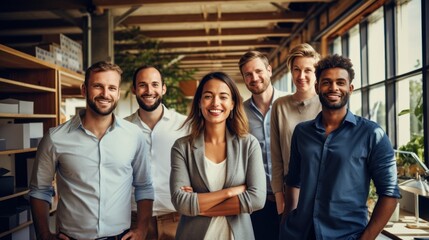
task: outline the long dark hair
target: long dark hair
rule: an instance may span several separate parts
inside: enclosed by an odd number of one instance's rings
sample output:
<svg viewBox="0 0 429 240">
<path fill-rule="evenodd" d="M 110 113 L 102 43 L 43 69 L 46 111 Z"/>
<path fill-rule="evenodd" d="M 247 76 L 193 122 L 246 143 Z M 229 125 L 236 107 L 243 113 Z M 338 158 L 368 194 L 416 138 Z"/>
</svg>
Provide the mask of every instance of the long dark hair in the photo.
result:
<svg viewBox="0 0 429 240">
<path fill-rule="evenodd" d="M 200 103 L 204 86 L 208 81 L 214 79 L 219 80 L 223 82 L 228 86 L 230 90 L 232 95 L 232 99 L 234 103 L 234 107 L 231 113 L 233 117 L 232 118 L 228 117 L 226 123 L 228 130 L 233 134 L 237 135 L 241 137 L 249 133 L 248 119 L 244 111 L 243 102 L 242 98 L 236 85 L 234 81 L 226 74 L 222 72 L 211 72 L 203 77 L 198 86 L 195 93 L 192 104 L 190 112 L 182 127 L 188 125 L 190 129 L 191 141 L 192 143 L 195 139 L 195 138 L 204 132 L 205 122 L 204 118 L 200 112 Z"/>
</svg>

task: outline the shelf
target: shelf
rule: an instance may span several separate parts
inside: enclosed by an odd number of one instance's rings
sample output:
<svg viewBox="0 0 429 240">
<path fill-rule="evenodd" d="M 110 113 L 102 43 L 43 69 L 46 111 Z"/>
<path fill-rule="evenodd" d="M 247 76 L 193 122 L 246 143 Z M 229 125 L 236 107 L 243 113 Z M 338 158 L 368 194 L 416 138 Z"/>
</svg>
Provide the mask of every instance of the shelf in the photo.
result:
<svg viewBox="0 0 429 240">
<path fill-rule="evenodd" d="M 52 118 L 56 118 L 56 115 L 54 114 L 24 114 L 6 113 L 0 113 L 0 118 L 30 118 L 37 119 Z"/>
<path fill-rule="evenodd" d="M 3 201 L 17 197 L 25 195 L 29 192 L 28 188 L 27 190 L 22 190 L 13 194 L 2 197 L 0 197 L 0 202 Z"/>
<path fill-rule="evenodd" d="M 52 69 L 56 67 L 56 65 L 47 62 L 36 58 L 36 57 L 30 55 L 16 50 L 0 44 L 0 66 L 2 67 L 20 69 L 26 68 L 27 69 Z"/>
<path fill-rule="evenodd" d="M 84 98 L 81 94 L 81 87 L 84 82 L 84 80 L 83 76 L 75 72 L 73 72 L 67 69 L 63 69 L 59 71 L 59 79 L 61 87 L 61 99 L 72 98 Z"/>
<path fill-rule="evenodd" d="M 4 232 L 0 233 L 0 238 L 6 236 L 22 229 L 32 224 L 34 222 L 31 220 L 29 221 L 24 223 L 19 225 L 19 226 L 16 227 Z"/>
<path fill-rule="evenodd" d="M 7 92 L 22 93 L 26 93 L 47 92 L 51 92 L 55 93 L 57 89 L 41 86 L 35 85 L 8 79 L 2 78 L 0 78 L 0 92 Z"/>
<path fill-rule="evenodd" d="M 0 155 L 18 154 L 21 153 L 33 152 L 37 151 L 37 148 L 27 148 L 23 149 L 18 149 L 8 150 L 0 151 Z"/>
<path fill-rule="evenodd" d="M 84 82 L 82 75 L 67 69 L 61 69 L 61 71 L 59 71 L 59 73 L 61 81 L 61 85 L 64 87 L 74 87 L 79 89 Z"/>
</svg>

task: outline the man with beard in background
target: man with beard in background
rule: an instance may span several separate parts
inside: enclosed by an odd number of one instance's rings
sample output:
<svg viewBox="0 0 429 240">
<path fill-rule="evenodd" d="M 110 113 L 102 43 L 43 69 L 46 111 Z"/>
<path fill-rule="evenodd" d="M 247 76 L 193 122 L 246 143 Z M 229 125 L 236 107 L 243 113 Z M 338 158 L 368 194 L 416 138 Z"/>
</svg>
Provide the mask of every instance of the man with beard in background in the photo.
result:
<svg viewBox="0 0 429 240">
<path fill-rule="evenodd" d="M 151 163 L 152 175 L 154 180 L 155 196 L 155 200 L 153 206 L 153 216 L 150 224 L 148 237 L 145 239 L 152 240 L 161 239 L 165 240 L 170 239 L 174 239 L 179 220 L 179 216 L 171 202 L 171 198 L 169 184 L 170 171 L 171 167 L 170 162 L 170 150 L 176 139 L 181 137 L 187 135 L 188 131 L 186 127 L 180 128 L 187 117 L 167 108 L 162 103 L 162 97 L 166 93 L 167 89 L 160 72 L 154 66 L 143 66 L 134 71 L 132 91 L 139 105 L 139 109 L 133 114 L 125 118 L 127 120 L 139 126 L 146 137 L 150 152 L 149 156 Z M 136 216 L 135 206 L 133 202 L 132 214 L 133 222 Z"/>
<path fill-rule="evenodd" d="M 264 208 L 251 214 L 251 218 L 255 237 L 256 240 L 263 239 L 277 240 L 279 231 L 279 222 L 280 216 L 277 211 L 276 200 L 270 184 L 272 175 L 270 140 L 270 126 L 272 105 L 275 100 L 280 97 L 286 95 L 286 92 L 279 91 L 273 87 L 271 82 L 272 68 L 266 55 L 257 51 L 248 51 L 239 59 L 239 67 L 244 81 L 247 88 L 252 94 L 250 98 L 244 102 L 244 108 L 249 121 L 249 125 L 250 133 L 257 138 L 261 147 L 266 179 L 267 196 Z"/>
<path fill-rule="evenodd" d="M 44 136 L 38 147 L 30 185 L 30 200 L 38 240 L 58 239 L 145 239 L 152 211 L 152 203 L 154 196 L 146 141 L 144 136 L 135 125 L 116 117 L 112 112 L 116 108 L 120 95 L 121 70 L 119 66 L 105 61 L 93 64 L 86 72 L 84 84 L 82 86 L 82 95 L 86 97 L 87 107 L 71 119 L 63 124 L 50 129 Z M 56 228 L 55 233 L 51 233 L 48 221 L 53 192 L 52 182 L 56 175 L 59 199 L 56 215 Z M 137 204 L 138 217 L 137 224 L 130 229 L 130 216 L 132 187 L 134 187 Z"/>
</svg>

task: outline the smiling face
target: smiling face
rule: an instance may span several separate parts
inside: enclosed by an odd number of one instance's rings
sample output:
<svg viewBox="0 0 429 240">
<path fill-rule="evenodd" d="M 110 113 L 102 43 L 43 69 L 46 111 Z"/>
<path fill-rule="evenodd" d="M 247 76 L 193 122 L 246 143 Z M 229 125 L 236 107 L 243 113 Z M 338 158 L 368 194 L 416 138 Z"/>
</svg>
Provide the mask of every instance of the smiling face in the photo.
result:
<svg viewBox="0 0 429 240">
<path fill-rule="evenodd" d="M 351 94 L 354 88 L 350 81 L 348 72 L 344 69 L 336 67 L 337 68 L 330 68 L 323 70 L 319 78 L 316 90 L 319 95 L 320 101 L 323 107 L 327 109 L 334 110 L 345 108 L 349 100 Z"/>
<path fill-rule="evenodd" d="M 296 57 L 293 61 L 291 68 L 292 79 L 294 84 L 296 87 L 296 91 L 305 93 L 308 92 L 314 92 L 314 86 L 316 79 L 315 72 L 315 68 L 314 66 L 316 62 L 315 58 L 311 57 Z"/>
<path fill-rule="evenodd" d="M 220 80 L 216 79 L 212 79 L 207 81 L 203 88 L 202 95 L 200 101 L 200 108 L 206 124 L 216 124 L 221 123 L 225 124 L 226 120 L 229 116 L 234 107 L 234 103 L 232 99 L 232 94 L 227 84 Z"/>
<path fill-rule="evenodd" d="M 120 95 L 119 87 L 121 78 L 119 73 L 110 69 L 109 71 L 94 72 L 90 74 L 87 86 L 83 85 L 82 88 L 82 95 L 86 97 L 87 104 L 90 110 L 99 115 L 105 116 L 111 114 L 116 107 L 119 99 Z"/>
<path fill-rule="evenodd" d="M 147 68 L 139 71 L 136 77 L 135 87 L 132 88 L 132 92 L 136 95 L 136 99 L 141 109 L 149 112 L 153 111 L 159 107 L 162 102 L 162 97 L 166 91 L 166 86 L 162 83 L 162 79 L 160 73 L 154 68 Z"/>
<path fill-rule="evenodd" d="M 272 70 L 270 65 L 266 66 L 260 58 L 255 58 L 243 65 L 241 69 L 245 84 L 249 91 L 256 95 L 261 94 L 267 89 L 270 84 L 270 78 L 272 75 Z"/>
</svg>

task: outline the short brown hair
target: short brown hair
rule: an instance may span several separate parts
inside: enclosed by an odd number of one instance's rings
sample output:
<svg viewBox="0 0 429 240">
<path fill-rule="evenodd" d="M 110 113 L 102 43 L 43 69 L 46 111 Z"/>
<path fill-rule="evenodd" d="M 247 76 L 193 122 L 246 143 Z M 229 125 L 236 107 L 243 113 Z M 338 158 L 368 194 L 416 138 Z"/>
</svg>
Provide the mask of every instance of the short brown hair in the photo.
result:
<svg viewBox="0 0 429 240">
<path fill-rule="evenodd" d="M 100 61 L 95 63 L 88 68 L 85 73 L 85 78 L 84 83 L 86 87 L 88 87 L 88 83 L 91 73 L 108 71 L 112 70 L 118 72 L 121 77 L 123 71 L 122 70 L 119 66 L 113 63 L 106 61 Z M 120 79 L 121 80 L 122 76 Z"/>
<path fill-rule="evenodd" d="M 248 51 L 240 58 L 239 63 L 239 67 L 241 74 L 243 74 L 242 69 L 243 66 L 250 61 L 257 58 L 262 59 L 260 60 L 264 63 L 265 67 L 267 67 L 269 66 L 269 62 L 268 57 L 264 54 L 258 51 Z"/>
</svg>

